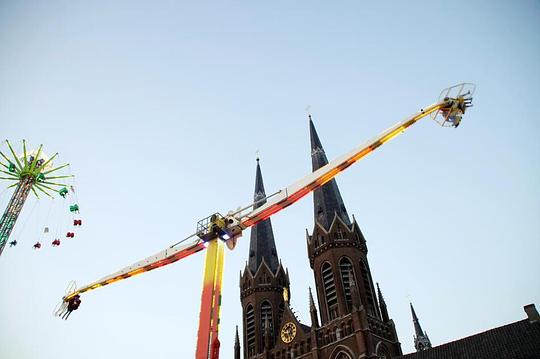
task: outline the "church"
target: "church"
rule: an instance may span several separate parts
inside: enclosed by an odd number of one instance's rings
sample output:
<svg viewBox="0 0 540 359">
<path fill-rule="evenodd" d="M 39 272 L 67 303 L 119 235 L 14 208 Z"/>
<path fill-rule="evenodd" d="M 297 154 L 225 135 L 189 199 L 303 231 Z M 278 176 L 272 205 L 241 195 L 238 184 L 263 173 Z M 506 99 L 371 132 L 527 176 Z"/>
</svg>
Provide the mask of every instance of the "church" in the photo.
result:
<svg viewBox="0 0 540 359">
<path fill-rule="evenodd" d="M 415 333 L 414 342 L 416 353 L 403 355 L 394 323 L 390 316 L 379 285 L 374 283 L 368 260 L 366 240 L 354 216 L 350 217 L 340 193 L 336 180 L 332 180 L 313 192 L 314 204 L 314 229 L 306 234 L 307 255 L 315 282 L 314 294 L 309 292 L 311 326 L 300 323 L 289 305 L 290 282 L 287 268 L 279 259 L 270 218 L 252 227 L 247 263 L 240 276 L 240 300 L 242 308 L 242 346 L 237 328 L 234 346 L 234 359 L 272 359 L 311 358 L 315 359 L 400 358 L 408 359 L 489 358 L 497 357 L 526 359 L 531 358 L 540 358 L 540 317 L 533 303 L 525 306 L 526 319 L 438 346 L 433 347 L 427 334 L 422 328 L 412 304 L 410 306 Z M 312 166 L 314 172 L 329 162 L 310 115 L 309 120 Z M 254 209 L 267 202 L 260 163 L 257 158 L 254 198 Z"/>
<path fill-rule="evenodd" d="M 337 183 L 334 179 L 314 191 L 314 227 L 310 234 L 306 234 L 307 254 L 314 277 L 316 297 L 309 292 L 311 325 L 307 326 L 297 320 L 289 304 L 290 283 L 287 269 L 279 259 L 270 218 L 256 225 L 251 230 L 248 260 L 240 279 L 240 294 L 243 316 L 243 344 L 241 349 L 238 331 L 234 349 L 234 358 L 257 359 L 311 358 L 315 359 L 391 358 L 402 354 L 394 324 L 390 317 L 379 286 L 374 284 L 367 256 L 368 251 L 366 241 L 356 220 L 350 217 L 340 193 Z M 311 118 L 310 128 L 312 167 L 314 171 L 327 164 L 328 160 Z M 265 192 L 260 164 L 257 160 L 254 200 L 256 208 L 264 204 Z"/>
</svg>

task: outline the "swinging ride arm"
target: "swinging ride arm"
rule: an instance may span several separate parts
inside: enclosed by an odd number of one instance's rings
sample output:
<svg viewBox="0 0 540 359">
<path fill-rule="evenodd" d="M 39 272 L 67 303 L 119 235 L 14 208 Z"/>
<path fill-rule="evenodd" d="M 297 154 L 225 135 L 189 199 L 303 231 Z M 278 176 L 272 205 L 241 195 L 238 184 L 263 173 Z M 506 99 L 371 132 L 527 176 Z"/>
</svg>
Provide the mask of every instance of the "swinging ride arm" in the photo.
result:
<svg viewBox="0 0 540 359">
<path fill-rule="evenodd" d="M 197 232 L 189 237 L 153 255 L 87 285 L 69 292 L 62 298 L 63 306 L 55 314 L 59 316 L 66 312 L 74 299 L 79 300 L 80 294 L 170 264 L 207 248 L 198 335 L 196 359 L 217 359 L 219 349 L 218 330 L 224 255 L 223 242 L 232 250 L 235 246 L 237 240 L 244 230 L 261 222 L 297 201 L 309 193 L 321 187 L 350 166 L 392 139 L 398 136 L 421 119 L 430 115 L 444 127 L 458 127 L 462 117 L 468 107 L 472 106 L 472 97 L 475 85 L 463 83 L 449 88 L 442 91 L 438 102 L 422 109 L 405 120 L 398 123 L 367 142 L 338 157 L 324 166 L 285 188 L 267 197 L 267 203 L 252 211 L 253 204 L 237 211 L 230 211 L 224 216 L 216 213 L 198 222 Z M 185 245 L 189 239 L 194 239 Z"/>
</svg>

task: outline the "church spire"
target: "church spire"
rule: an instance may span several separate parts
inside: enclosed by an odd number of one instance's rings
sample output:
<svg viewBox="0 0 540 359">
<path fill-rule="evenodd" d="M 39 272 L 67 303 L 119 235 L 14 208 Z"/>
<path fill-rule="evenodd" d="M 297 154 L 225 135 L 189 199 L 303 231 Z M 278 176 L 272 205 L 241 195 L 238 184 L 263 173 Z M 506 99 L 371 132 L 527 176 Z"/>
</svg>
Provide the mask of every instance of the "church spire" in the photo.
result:
<svg viewBox="0 0 540 359">
<path fill-rule="evenodd" d="M 248 266 L 252 274 L 255 274 L 263 260 L 264 260 L 272 272 L 275 273 L 279 265 L 272 227 L 270 219 L 266 219 L 252 227 L 251 232 L 249 256 Z M 259 158 L 257 158 L 256 175 L 254 197 L 254 210 L 266 203 L 265 192 Z"/>
<path fill-rule="evenodd" d="M 423 332 L 420 324 L 416 314 L 413 306 L 411 302 L 410 305 L 413 321 L 414 326 L 415 330 L 415 335 L 418 337 L 423 335 Z"/>
<path fill-rule="evenodd" d="M 426 332 L 423 332 L 413 306 L 410 302 L 410 306 L 412 314 L 413 322 L 415 330 L 414 344 L 417 351 L 420 351 L 428 349 L 432 347 L 429 339 Z"/>
<path fill-rule="evenodd" d="M 328 230 L 335 216 L 339 216 L 345 224 L 350 225 L 351 223 L 335 179 L 333 179 L 320 188 L 314 191 L 314 215 L 315 221 L 322 225 L 326 229 Z M 315 171 L 328 163 L 328 160 L 312 120 L 311 115 L 309 115 L 310 137 L 311 144 L 312 170 Z"/>
</svg>

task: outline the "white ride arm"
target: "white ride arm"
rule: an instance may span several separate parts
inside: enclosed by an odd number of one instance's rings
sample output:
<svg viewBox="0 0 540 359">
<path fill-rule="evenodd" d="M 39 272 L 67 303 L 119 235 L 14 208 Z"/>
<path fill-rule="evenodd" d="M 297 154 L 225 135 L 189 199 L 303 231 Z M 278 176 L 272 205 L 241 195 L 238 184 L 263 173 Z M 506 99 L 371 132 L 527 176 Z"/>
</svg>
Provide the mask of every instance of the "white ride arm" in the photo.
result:
<svg viewBox="0 0 540 359">
<path fill-rule="evenodd" d="M 421 119 L 431 114 L 435 117 L 440 113 L 444 114 L 441 125 L 447 126 L 450 118 L 463 115 L 465 108 L 471 106 L 472 92 L 463 93 L 469 84 L 461 84 L 443 90 L 440 101 L 418 112 L 372 139 L 330 162 L 316 171 L 267 198 L 268 202 L 256 209 L 244 214 L 252 205 L 236 212 L 230 212 L 224 217 L 222 222 L 212 222 L 212 226 L 205 232 L 208 237 L 202 236 L 202 232 L 197 234 L 200 238 L 186 245 L 174 245 L 154 255 L 133 264 L 105 277 L 65 295 L 63 301 L 68 302 L 79 294 L 170 264 L 206 248 L 205 242 L 219 237 L 227 242 L 230 249 L 234 248 L 237 237 L 241 236 L 243 230 L 260 222 L 297 201 L 309 193 L 315 190 L 334 178 L 341 172 L 367 155 L 382 145 L 400 134 Z M 227 238 L 217 233 L 222 230 L 228 234 Z M 451 97 L 452 91 L 457 89 L 457 93 Z M 454 122 L 454 127 L 458 126 Z M 201 238 L 205 238 L 204 242 Z"/>
<path fill-rule="evenodd" d="M 77 295 L 130 277 L 173 263 L 190 255 L 205 249 L 204 243 L 199 239 L 184 245 L 172 246 L 155 254 L 133 264 L 118 271 L 104 277 L 94 282 L 77 289 L 63 297 L 63 301 L 67 302 L 68 301 Z"/>
<path fill-rule="evenodd" d="M 402 133 L 408 128 L 422 118 L 449 106 L 448 101 L 442 101 L 425 108 L 403 121 L 398 123 L 379 135 L 343 155 L 338 157 L 324 166 L 291 185 L 281 190 L 275 195 L 269 198 L 267 203 L 243 216 L 241 215 L 240 224 L 243 229 L 254 225 L 264 220 L 282 209 L 287 207 L 298 200 L 331 180 L 341 172 L 373 151 L 385 143 Z"/>
</svg>

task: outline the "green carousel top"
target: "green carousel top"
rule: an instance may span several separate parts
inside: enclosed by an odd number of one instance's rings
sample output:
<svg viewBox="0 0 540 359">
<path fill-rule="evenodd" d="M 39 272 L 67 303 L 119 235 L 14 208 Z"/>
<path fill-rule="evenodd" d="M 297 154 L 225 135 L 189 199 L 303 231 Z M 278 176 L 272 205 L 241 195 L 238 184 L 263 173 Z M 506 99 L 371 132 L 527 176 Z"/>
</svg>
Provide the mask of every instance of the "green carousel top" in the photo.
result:
<svg viewBox="0 0 540 359">
<path fill-rule="evenodd" d="M 51 193 L 57 192 L 63 197 L 67 191 L 64 184 L 56 182 L 56 180 L 74 177 L 71 175 L 57 175 L 54 173 L 70 165 L 66 164 L 54 167 L 53 160 L 58 156 L 58 152 L 49 158 L 42 150 L 43 145 L 39 145 L 39 149 L 27 152 L 26 141 L 22 140 L 23 146 L 23 151 L 22 155 L 17 155 L 10 143 L 6 139 L 6 143 L 10 151 L 7 155 L 0 151 L 1 156 L 6 162 L 5 164 L 0 158 L 0 165 L 6 169 L 0 169 L 0 172 L 8 177 L 0 177 L 0 179 L 14 181 L 8 188 L 17 187 L 22 181 L 29 180 L 32 182 L 32 191 L 35 196 L 39 198 L 39 192 L 51 197 Z"/>
</svg>

